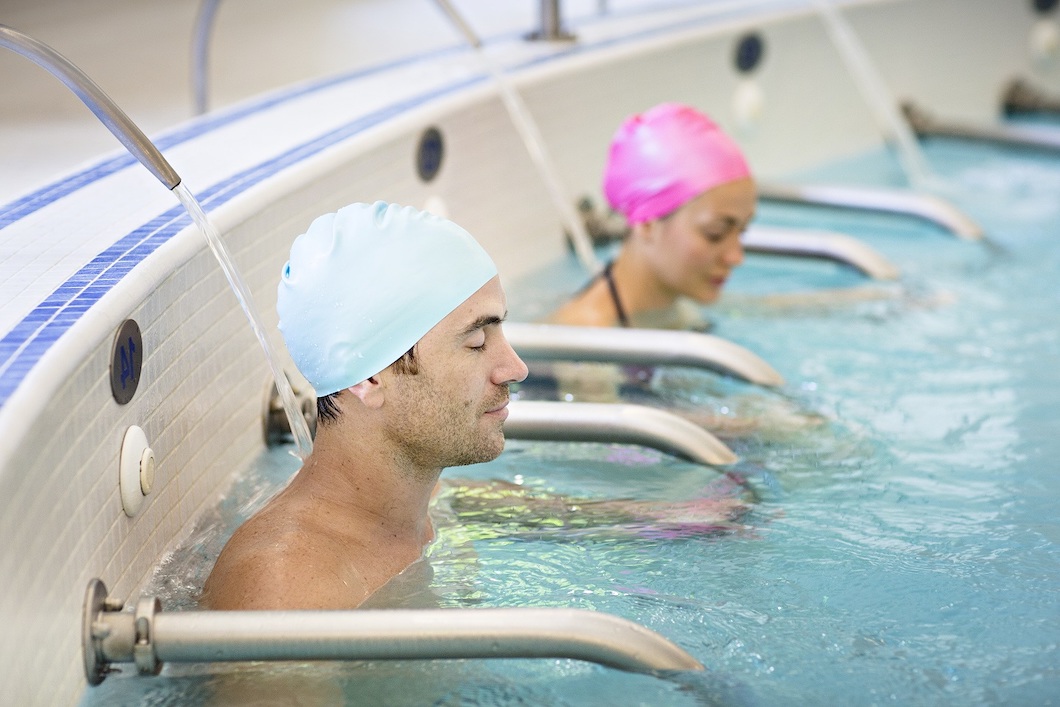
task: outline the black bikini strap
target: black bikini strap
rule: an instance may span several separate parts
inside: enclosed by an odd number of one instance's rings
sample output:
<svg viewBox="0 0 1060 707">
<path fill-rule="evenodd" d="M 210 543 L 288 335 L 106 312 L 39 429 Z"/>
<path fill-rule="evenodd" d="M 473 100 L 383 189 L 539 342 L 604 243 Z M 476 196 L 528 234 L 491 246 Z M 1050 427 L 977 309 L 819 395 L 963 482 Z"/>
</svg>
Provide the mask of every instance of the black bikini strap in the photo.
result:
<svg viewBox="0 0 1060 707">
<path fill-rule="evenodd" d="M 624 307 L 619 296 L 612 272 L 613 260 L 607 262 L 602 272 L 602 275 L 606 281 L 613 304 L 616 310 L 618 321 L 621 327 L 626 328 L 630 328 L 630 322 Z"/>
</svg>

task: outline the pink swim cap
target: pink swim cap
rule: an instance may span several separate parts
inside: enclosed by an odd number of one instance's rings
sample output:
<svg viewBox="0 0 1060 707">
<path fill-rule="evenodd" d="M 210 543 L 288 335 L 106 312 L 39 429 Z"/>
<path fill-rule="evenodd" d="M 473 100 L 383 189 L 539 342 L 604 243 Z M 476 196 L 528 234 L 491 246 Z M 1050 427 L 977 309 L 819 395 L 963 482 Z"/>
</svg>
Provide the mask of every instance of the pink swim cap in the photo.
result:
<svg viewBox="0 0 1060 707">
<path fill-rule="evenodd" d="M 604 192 L 613 209 L 624 215 L 631 224 L 642 223 L 670 214 L 691 199 L 719 185 L 750 176 L 750 171 L 739 147 L 707 116 L 688 106 L 676 103 L 664 103 L 626 119 L 616 132 L 611 142 L 604 180 Z"/>
</svg>

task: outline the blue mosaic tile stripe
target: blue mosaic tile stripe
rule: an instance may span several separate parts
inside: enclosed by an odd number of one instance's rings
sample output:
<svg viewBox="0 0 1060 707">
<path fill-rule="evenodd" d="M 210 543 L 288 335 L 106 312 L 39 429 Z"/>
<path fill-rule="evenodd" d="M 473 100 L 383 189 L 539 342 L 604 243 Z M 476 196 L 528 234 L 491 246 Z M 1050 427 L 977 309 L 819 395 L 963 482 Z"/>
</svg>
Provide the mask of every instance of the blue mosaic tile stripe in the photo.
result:
<svg viewBox="0 0 1060 707">
<path fill-rule="evenodd" d="M 130 233 L 102 252 L 61 285 L 0 340 L 0 408 L 4 405 L 28 373 L 60 336 L 135 266 L 155 251 L 192 221 L 179 204 Z M 485 81 L 485 77 L 480 76 L 399 102 L 355 120 L 264 162 L 242 171 L 196 195 L 205 211 L 214 209 L 282 170 L 323 151 L 342 141 L 411 109 L 454 91 Z"/>
</svg>

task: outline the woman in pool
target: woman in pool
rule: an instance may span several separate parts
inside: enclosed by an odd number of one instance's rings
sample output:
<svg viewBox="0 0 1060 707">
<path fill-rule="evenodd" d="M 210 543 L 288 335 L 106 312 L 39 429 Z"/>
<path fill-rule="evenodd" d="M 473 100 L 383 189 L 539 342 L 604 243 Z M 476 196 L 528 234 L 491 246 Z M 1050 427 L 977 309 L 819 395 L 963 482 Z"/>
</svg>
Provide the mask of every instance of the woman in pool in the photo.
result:
<svg viewBox="0 0 1060 707">
<path fill-rule="evenodd" d="M 700 306 L 717 301 L 731 272 L 743 262 L 741 236 L 756 212 L 756 187 L 747 163 L 738 145 L 707 116 L 686 104 L 664 103 L 626 119 L 613 136 L 604 175 L 604 192 L 612 208 L 624 217 L 631 228 L 616 257 L 587 286 L 549 318 L 551 323 L 580 326 L 607 326 L 701 330 L 710 328 L 700 313 Z M 722 436 L 739 436 L 762 427 L 778 433 L 803 427 L 807 418 L 779 401 L 767 401 L 757 396 L 736 396 L 714 411 L 698 409 L 674 411 Z M 661 384 L 651 371 L 604 364 L 579 363 L 550 366 L 562 398 L 587 402 L 616 401 L 620 387 L 628 384 L 657 391 Z M 531 366 L 532 376 L 542 368 Z"/>
<path fill-rule="evenodd" d="M 672 328 L 703 328 L 696 305 L 716 302 L 730 273 L 744 261 L 740 237 L 755 213 L 756 188 L 744 156 L 737 145 L 709 117 L 686 105 L 667 102 L 625 120 L 613 137 L 604 176 L 604 192 L 612 208 L 625 217 L 631 229 L 618 254 L 590 284 L 554 314 L 551 322 L 570 325 Z"/>
</svg>

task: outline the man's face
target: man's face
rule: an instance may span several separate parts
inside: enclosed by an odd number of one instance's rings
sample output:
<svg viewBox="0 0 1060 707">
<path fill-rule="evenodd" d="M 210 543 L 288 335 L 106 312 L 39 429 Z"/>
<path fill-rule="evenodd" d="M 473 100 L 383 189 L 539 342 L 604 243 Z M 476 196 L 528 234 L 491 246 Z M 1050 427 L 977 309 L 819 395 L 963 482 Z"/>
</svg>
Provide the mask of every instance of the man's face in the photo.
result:
<svg viewBox="0 0 1060 707">
<path fill-rule="evenodd" d="M 435 468 L 483 462 L 496 458 L 504 448 L 503 422 L 507 416 L 508 385 L 526 378 L 527 368 L 511 348 L 501 331 L 501 322 L 507 314 L 506 299 L 498 277 L 494 277 L 426 334 L 417 345 L 415 353 L 419 371 L 415 374 L 397 374 L 391 368 L 384 372 L 387 389 L 384 406 L 388 411 L 388 422 L 394 442 L 416 466 Z"/>
</svg>

